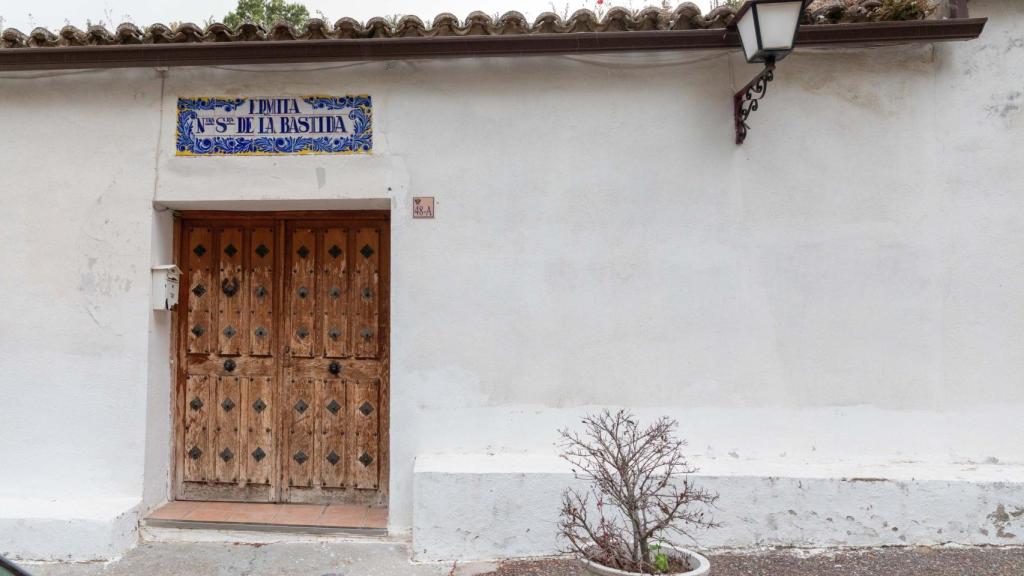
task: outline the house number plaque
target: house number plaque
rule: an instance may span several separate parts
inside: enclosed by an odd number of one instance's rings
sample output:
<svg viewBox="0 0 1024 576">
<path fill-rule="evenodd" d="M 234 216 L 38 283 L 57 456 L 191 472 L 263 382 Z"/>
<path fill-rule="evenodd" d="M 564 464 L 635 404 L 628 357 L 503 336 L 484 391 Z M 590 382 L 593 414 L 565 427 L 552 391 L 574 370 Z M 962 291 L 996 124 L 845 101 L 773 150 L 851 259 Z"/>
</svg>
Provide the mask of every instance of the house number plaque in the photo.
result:
<svg viewBox="0 0 1024 576">
<path fill-rule="evenodd" d="M 413 197 L 413 218 L 421 219 L 430 219 L 434 218 L 434 197 Z"/>
</svg>

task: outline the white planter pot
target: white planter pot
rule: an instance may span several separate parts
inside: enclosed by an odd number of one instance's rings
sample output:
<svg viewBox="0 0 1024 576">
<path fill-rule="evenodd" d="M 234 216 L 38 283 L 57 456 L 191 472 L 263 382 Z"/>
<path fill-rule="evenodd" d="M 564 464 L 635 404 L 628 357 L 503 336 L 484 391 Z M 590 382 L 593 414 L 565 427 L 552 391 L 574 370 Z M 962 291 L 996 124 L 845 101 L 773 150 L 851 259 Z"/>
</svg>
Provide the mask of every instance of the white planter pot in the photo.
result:
<svg viewBox="0 0 1024 576">
<path fill-rule="evenodd" d="M 682 557 L 687 559 L 688 565 L 696 567 L 688 571 L 669 574 L 663 574 L 658 576 L 702 576 L 710 573 L 710 563 L 705 557 L 693 551 L 687 549 L 664 545 L 660 548 L 669 555 L 676 557 Z M 580 560 L 590 574 L 601 576 L 637 576 L 638 573 L 619 570 L 611 568 L 586 560 Z"/>
</svg>

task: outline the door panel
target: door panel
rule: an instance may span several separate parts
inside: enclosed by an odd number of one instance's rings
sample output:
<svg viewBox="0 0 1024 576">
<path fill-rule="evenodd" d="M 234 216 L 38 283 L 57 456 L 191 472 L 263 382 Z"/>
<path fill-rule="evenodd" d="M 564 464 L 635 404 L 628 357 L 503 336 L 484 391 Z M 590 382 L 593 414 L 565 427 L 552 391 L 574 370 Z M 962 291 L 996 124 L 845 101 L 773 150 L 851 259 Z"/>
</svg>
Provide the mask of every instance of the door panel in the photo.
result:
<svg viewBox="0 0 1024 576">
<path fill-rule="evenodd" d="M 196 227 L 188 230 L 188 240 L 185 254 L 188 260 L 188 267 L 186 271 L 190 280 L 186 294 L 188 319 L 186 332 L 188 353 L 204 354 L 210 352 L 211 316 L 211 299 L 216 297 L 211 291 L 212 268 L 211 263 L 212 237 L 210 227 Z"/>
<path fill-rule="evenodd" d="M 347 383 L 343 378 L 321 380 L 318 407 L 319 434 L 317 444 L 317 460 L 320 468 L 319 475 L 321 485 L 325 488 L 341 488 L 346 486 L 346 470 L 348 461 L 345 457 L 345 435 L 349 420 L 346 413 L 346 401 Z"/>
<path fill-rule="evenodd" d="M 352 304 L 354 315 L 354 337 L 355 355 L 360 358 L 376 358 L 379 327 L 379 268 L 380 252 L 379 229 L 363 227 L 357 230 L 355 236 L 356 254 L 354 258 L 354 283 L 352 297 Z"/>
<path fill-rule="evenodd" d="M 215 481 L 223 483 L 237 483 L 239 476 L 238 467 L 240 453 L 239 440 L 239 431 L 240 423 L 239 418 L 241 399 L 241 383 L 239 378 L 235 376 L 222 376 L 217 378 L 216 395 L 216 405 L 211 408 L 215 423 L 214 432 L 216 456 L 214 460 L 215 468 Z"/>
<path fill-rule="evenodd" d="M 240 457 L 246 464 L 244 479 L 246 483 L 270 485 L 276 453 L 273 443 L 273 419 L 276 412 L 273 406 L 272 377 L 252 377 L 247 379 L 243 389 L 243 403 L 240 407 L 244 426 L 243 434 L 244 442 Z"/>
<path fill-rule="evenodd" d="M 249 330 L 251 346 L 250 353 L 254 356 L 272 356 L 273 334 L 275 327 L 273 310 L 274 294 L 274 260 L 276 256 L 274 236 L 274 229 L 270 227 L 257 227 L 252 230 L 250 248 L 249 289 L 249 299 L 250 317 Z"/>
<path fill-rule="evenodd" d="M 378 427 L 380 410 L 379 399 L 379 379 L 356 381 L 352 387 L 352 400 L 349 405 L 349 415 L 353 424 L 354 432 L 349 455 L 352 463 L 354 487 L 361 489 L 374 489 L 378 488 L 379 450 L 379 431 Z"/>
<path fill-rule="evenodd" d="M 176 461 L 179 498 L 387 505 L 387 214 L 354 217 L 293 217 L 272 215 L 184 216 L 179 252 L 186 263 L 181 294 L 183 314 L 179 315 L 180 359 Z"/>
<path fill-rule="evenodd" d="M 348 313 L 349 298 L 347 262 L 348 247 L 347 230 L 343 228 L 329 228 L 324 231 L 323 251 L 320 258 L 323 263 L 323 291 L 320 298 L 323 308 L 322 340 L 324 344 L 324 356 L 331 358 L 346 357 L 350 331 Z"/>
<path fill-rule="evenodd" d="M 216 290 L 217 300 L 218 352 L 222 355 L 239 355 L 247 352 L 247 347 L 243 344 L 247 339 L 247 329 L 242 325 L 249 314 L 242 314 L 245 308 L 247 275 L 243 273 L 243 229 L 236 227 L 219 229 L 219 290 Z"/>
<path fill-rule="evenodd" d="M 210 449 L 209 432 L 210 409 L 212 405 L 209 381 L 210 377 L 203 375 L 190 375 L 186 382 L 186 392 L 183 400 L 185 406 L 182 412 L 185 416 L 184 429 L 184 442 L 181 446 L 183 459 L 184 477 L 186 481 L 203 482 L 211 478 L 212 462 L 212 453 Z"/>
<path fill-rule="evenodd" d="M 316 235 L 313 229 L 301 228 L 292 231 L 289 255 L 291 275 L 288 297 L 290 314 L 290 349 L 292 357 L 314 357 L 316 341 L 315 310 L 318 299 L 316 295 Z"/>
<path fill-rule="evenodd" d="M 288 431 L 289 437 L 288 486 L 313 487 L 315 460 L 316 396 L 316 381 L 311 376 L 289 379 L 290 389 L 290 423 Z"/>
</svg>

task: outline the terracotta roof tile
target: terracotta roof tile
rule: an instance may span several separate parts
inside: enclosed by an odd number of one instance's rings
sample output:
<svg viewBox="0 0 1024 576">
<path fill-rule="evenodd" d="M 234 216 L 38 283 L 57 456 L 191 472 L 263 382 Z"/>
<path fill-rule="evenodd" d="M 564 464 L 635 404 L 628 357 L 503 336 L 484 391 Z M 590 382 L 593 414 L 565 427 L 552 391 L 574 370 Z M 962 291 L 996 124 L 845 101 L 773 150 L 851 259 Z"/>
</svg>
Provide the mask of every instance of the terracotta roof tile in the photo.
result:
<svg viewBox="0 0 1024 576">
<path fill-rule="evenodd" d="M 694 3 L 685 2 L 672 11 L 651 7 L 636 11 L 618 7 L 609 9 L 602 18 L 587 9 L 578 10 L 565 20 L 553 12 L 541 13 L 531 25 L 520 12 L 507 12 L 496 19 L 484 12 L 474 11 L 464 21 L 449 13 L 438 14 L 428 26 L 417 16 L 403 16 L 397 22 L 377 16 L 363 24 L 351 18 L 341 18 L 332 25 L 316 17 L 297 27 L 281 20 L 267 30 L 260 24 L 245 22 L 234 29 L 222 23 L 213 23 L 204 28 L 192 23 L 182 23 L 173 28 L 157 23 L 143 30 L 131 23 L 120 24 L 113 33 L 100 26 L 90 26 L 86 32 L 68 24 L 56 34 L 44 28 L 37 28 L 27 35 L 11 27 L 0 33 L 0 49 L 176 43 L 284 41 L 338 39 L 540 34 L 563 34 L 724 28 L 736 12 L 727 6 L 717 7 L 705 15 Z M 883 3 L 879 0 L 814 0 L 804 14 L 804 23 L 820 24 L 877 20 Z"/>
</svg>

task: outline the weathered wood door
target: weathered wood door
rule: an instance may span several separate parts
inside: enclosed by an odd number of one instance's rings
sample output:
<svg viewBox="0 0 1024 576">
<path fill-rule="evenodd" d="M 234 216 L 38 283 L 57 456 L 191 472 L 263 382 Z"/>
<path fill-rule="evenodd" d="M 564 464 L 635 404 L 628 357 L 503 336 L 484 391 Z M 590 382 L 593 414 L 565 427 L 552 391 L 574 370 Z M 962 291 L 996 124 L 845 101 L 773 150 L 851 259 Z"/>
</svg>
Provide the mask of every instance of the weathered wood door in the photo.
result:
<svg viewBox="0 0 1024 576">
<path fill-rule="evenodd" d="M 388 374 L 389 226 L 386 212 L 291 214 L 185 213 L 180 220 L 179 264 L 183 275 L 179 303 L 175 467 L 179 499 L 386 504 L 388 464 Z"/>
</svg>

